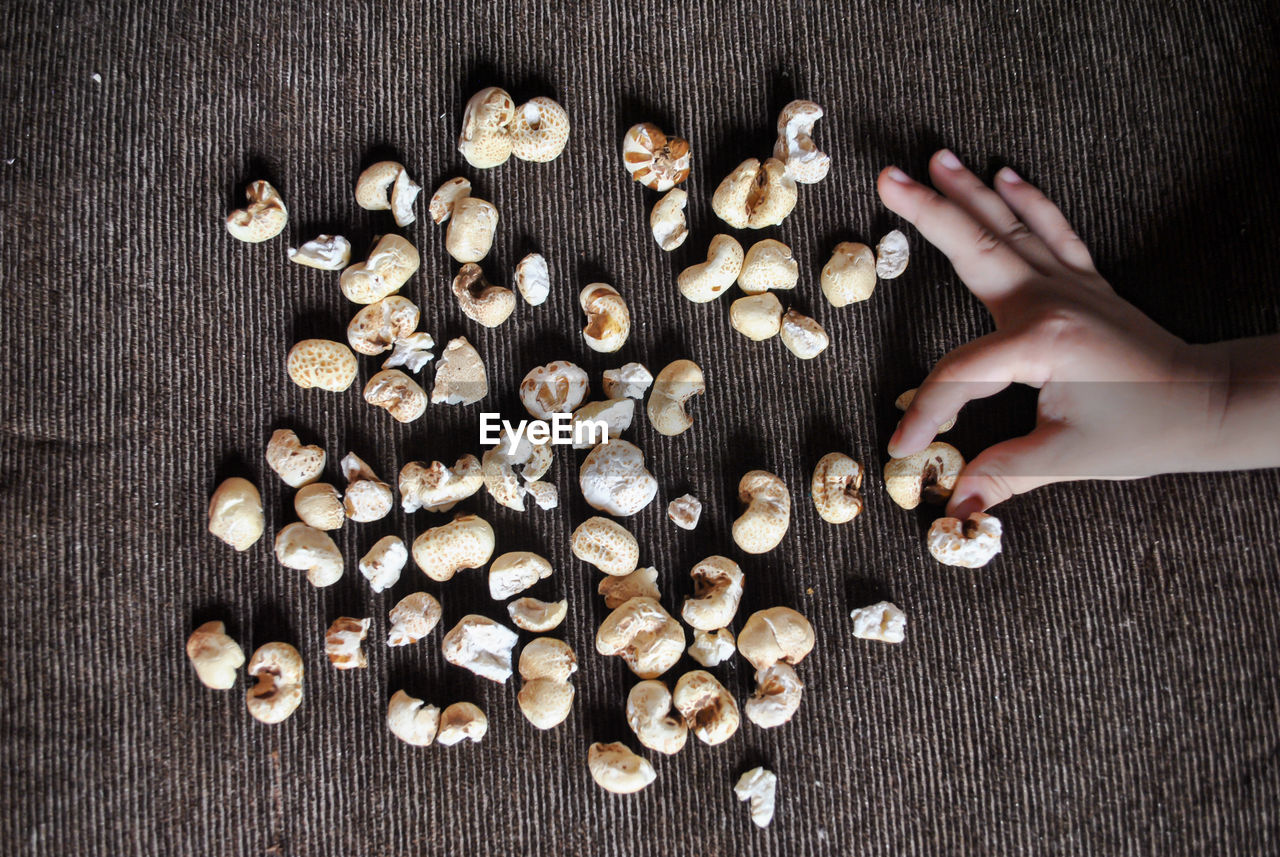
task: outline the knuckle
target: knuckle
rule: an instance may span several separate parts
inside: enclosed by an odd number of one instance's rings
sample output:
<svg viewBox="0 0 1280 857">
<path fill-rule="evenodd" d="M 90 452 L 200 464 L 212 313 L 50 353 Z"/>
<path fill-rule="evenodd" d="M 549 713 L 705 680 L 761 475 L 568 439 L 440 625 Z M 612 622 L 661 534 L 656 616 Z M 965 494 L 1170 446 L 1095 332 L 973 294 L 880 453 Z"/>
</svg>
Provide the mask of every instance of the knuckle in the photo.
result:
<svg viewBox="0 0 1280 857">
<path fill-rule="evenodd" d="M 980 255 L 988 255 L 998 250 L 1002 244 L 1001 239 L 988 229 L 982 227 L 977 234 L 974 244 L 976 252 Z"/>
</svg>

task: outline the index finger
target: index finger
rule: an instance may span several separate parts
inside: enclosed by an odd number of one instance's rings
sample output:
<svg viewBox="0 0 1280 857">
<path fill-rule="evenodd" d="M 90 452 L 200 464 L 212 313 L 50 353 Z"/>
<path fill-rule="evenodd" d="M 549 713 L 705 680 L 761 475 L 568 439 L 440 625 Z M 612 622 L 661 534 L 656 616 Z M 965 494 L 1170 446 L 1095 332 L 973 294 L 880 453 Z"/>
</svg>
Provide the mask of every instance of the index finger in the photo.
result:
<svg viewBox="0 0 1280 857">
<path fill-rule="evenodd" d="M 1001 298 L 1037 275 L 1023 258 L 979 223 L 960 206 L 912 179 L 896 167 L 888 167 L 880 173 L 877 184 L 881 199 L 888 208 L 911 222 L 929 242 L 936 246 L 948 257 L 961 279 L 979 299 L 985 301 Z"/>
</svg>

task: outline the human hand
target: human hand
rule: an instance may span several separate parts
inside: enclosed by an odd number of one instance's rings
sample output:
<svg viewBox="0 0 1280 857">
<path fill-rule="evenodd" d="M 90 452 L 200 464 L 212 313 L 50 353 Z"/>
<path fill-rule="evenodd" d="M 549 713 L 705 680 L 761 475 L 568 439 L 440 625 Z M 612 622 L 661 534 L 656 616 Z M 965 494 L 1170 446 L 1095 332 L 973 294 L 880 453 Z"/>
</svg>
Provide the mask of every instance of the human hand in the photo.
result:
<svg viewBox="0 0 1280 857">
<path fill-rule="evenodd" d="M 923 449 L 967 401 L 995 394 L 1014 382 L 1039 388 L 1036 427 L 1030 434 L 993 445 L 970 461 L 956 483 L 947 513 L 962 518 L 1024 492 L 1053 482 L 1091 478 L 1126 479 L 1173 471 L 1206 469 L 1193 461 L 1223 417 L 1230 363 L 1221 352 L 1187 345 L 1117 295 L 1095 268 L 1090 253 L 1056 206 L 1007 167 L 997 172 L 992 190 L 944 149 L 931 158 L 930 175 L 939 194 L 892 166 L 877 178 L 883 204 L 909 221 L 949 258 L 960 278 L 993 315 L 997 330 L 947 353 L 921 385 L 888 444 L 890 456 L 903 457 Z"/>
</svg>

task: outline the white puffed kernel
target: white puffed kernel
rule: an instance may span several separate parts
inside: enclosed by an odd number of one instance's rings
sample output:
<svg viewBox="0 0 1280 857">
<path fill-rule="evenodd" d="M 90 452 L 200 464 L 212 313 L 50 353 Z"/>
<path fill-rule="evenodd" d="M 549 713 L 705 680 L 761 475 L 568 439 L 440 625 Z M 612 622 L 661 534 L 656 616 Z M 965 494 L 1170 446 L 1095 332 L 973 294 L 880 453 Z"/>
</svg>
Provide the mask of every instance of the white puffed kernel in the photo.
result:
<svg viewBox="0 0 1280 857">
<path fill-rule="evenodd" d="M 745 506 L 743 513 L 733 522 L 732 535 L 735 542 L 745 552 L 755 554 L 768 552 L 777 546 L 784 536 L 789 526 L 791 502 L 785 483 L 777 476 L 767 471 L 753 470 L 744 475 L 739 484 L 739 499 Z"/>
<path fill-rule="evenodd" d="M 432 220 L 436 224 L 442 224 L 449 220 L 457 201 L 470 195 L 471 183 L 466 178 L 458 177 L 447 180 L 436 190 L 429 203 L 428 210 Z"/>
<path fill-rule="evenodd" d="M 736 702 L 724 686 L 711 674 L 703 670 L 695 670 L 683 675 L 676 683 L 673 693 L 673 702 L 696 737 L 704 743 L 714 746 L 723 743 L 733 736 L 739 728 L 741 720 L 740 713 Z"/>
<path fill-rule="evenodd" d="M 829 346 L 829 338 L 822 326 L 815 320 L 803 315 L 792 309 L 783 316 L 780 334 L 781 341 L 796 357 L 806 360 L 815 358 Z"/>
<path fill-rule="evenodd" d="M 445 582 L 453 578 L 459 570 L 482 567 L 489 559 L 495 547 L 495 537 L 491 524 L 474 514 L 462 514 L 455 517 L 450 523 L 429 529 L 417 536 L 413 543 L 412 554 L 415 562 L 428 577 L 439 582 Z"/>
<path fill-rule="evenodd" d="M 790 721 L 798 709 L 802 699 L 804 685 L 791 665 L 784 663 L 774 663 L 756 672 L 756 691 L 744 706 L 746 717 L 753 723 L 762 728 L 774 728 Z"/>
<path fill-rule="evenodd" d="M 366 463 L 353 453 L 348 453 L 342 460 L 340 465 L 344 476 L 348 481 L 344 499 L 344 506 L 347 516 L 352 520 L 358 522 L 370 522 L 379 520 L 387 515 L 394 505 L 392 489 L 386 483 L 382 482 Z"/>
<path fill-rule="evenodd" d="M 332 539 L 324 532 L 302 523 L 292 523 L 280 530 L 275 541 L 275 553 L 279 562 L 286 567 L 306 571 L 308 580 L 314 586 L 319 588 L 329 586 L 341 578 L 344 569 L 342 554 Z"/>
<path fill-rule="evenodd" d="M 258 180 L 249 184 L 244 193 L 250 204 L 247 208 L 234 211 L 226 218 L 226 228 L 231 236 L 247 243 L 258 243 L 274 237 L 282 231 L 288 220 L 288 212 L 278 192 L 268 181 Z"/>
<path fill-rule="evenodd" d="M 639 682 L 629 692 L 626 707 L 626 716 L 628 724 L 642 745 L 657 752 L 669 755 L 676 753 L 686 745 L 688 733 L 688 727 L 680 713 L 672 714 L 672 696 L 665 683 L 652 679 Z"/>
<path fill-rule="evenodd" d="M 655 240 L 663 251 L 670 252 L 680 247 L 688 237 L 688 231 L 684 210 L 687 204 L 687 192 L 679 188 L 674 188 L 666 193 L 653 208 L 650 217 L 650 227 Z"/>
<path fill-rule="evenodd" d="M 858 638 L 881 641 L 887 643 L 901 643 L 905 638 L 906 617 L 902 610 L 890 602 L 883 601 L 875 604 L 853 610 L 850 615 L 853 622 L 853 635 Z"/>
<path fill-rule="evenodd" d="M 631 399 L 611 399 L 603 401 L 593 402 L 583 405 L 573 413 L 570 427 L 573 434 L 573 448 L 578 449 L 590 448 L 610 438 L 619 438 L 622 432 L 630 428 L 634 415 L 635 401 Z M 603 423 L 603 431 L 599 430 L 599 423 Z"/>
<path fill-rule="evenodd" d="M 694 640 L 688 649 L 689 655 L 702 666 L 710 668 L 716 666 L 732 657 L 736 650 L 735 638 L 732 632 L 726 628 L 721 628 L 714 631 L 699 630 L 694 633 Z"/>
<path fill-rule="evenodd" d="M 615 516 L 630 516 L 639 512 L 655 498 L 658 480 L 644 467 L 644 453 L 634 445 L 619 438 L 597 446 L 588 454 L 579 471 L 579 482 L 585 501 L 592 507 Z"/>
<path fill-rule="evenodd" d="M 298 264 L 323 270 L 341 270 L 349 263 L 352 250 L 350 242 L 343 236 L 322 234 L 307 242 L 298 248 L 287 248 L 288 259 Z"/>
<path fill-rule="evenodd" d="M 223 690 L 231 688 L 235 683 L 238 670 L 245 662 L 245 656 L 239 645 L 225 633 L 225 625 L 220 621 L 209 621 L 195 629 L 186 643 L 186 653 L 200 681 L 208 688 Z"/>
<path fill-rule="evenodd" d="M 357 304 L 371 304 L 399 291 L 408 280 L 420 268 L 420 255 L 411 243 L 399 235 L 390 234 L 378 237 L 373 250 L 364 262 L 353 264 L 345 269 L 339 279 L 340 288 L 347 299 Z"/>
<path fill-rule="evenodd" d="M 904 272 L 909 262 L 909 245 L 906 237 L 900 230 L 893 230 L 884 236 L 878 244 L 876 250 L 876 274 L 881 279 L 887 280 L 896 278 Z"/>
<path fill-rule="evenodd" d="M 774 815 L 776 798 L 777 778 L 774 773 L 761 767 L 757 767 L 743 774 L 734 786 L 734 792 L 740 801 L 749 801 L 749 809 L 752 822 L 758 827 L 765 828 L 771 823 Z"/>
<path fill-rule="evenodd" d="M 372 590 L 378 594 L 393 586 L 399 579 L 409 556 L 408 549 L 398 536 L 388 535 L 379 540 L 359 562 L 359 570 L 368 581 Z"/>
<path fill-rule="evenodd" d="M 618 399 L 623 398 L 642 399 L 654 380 L 652 375 L 641 363 L 628 363 L 617 369 L 606 370 L 603 374 L 603 389 L 608 399 Z"/>
<path fill-rule="evenodd" d="M 382 161 L 372 165 L 362 172 L 357 181 L 355 192 L 357 203 L 366 210 L 391 210 L 397 225 L 403 227 L 413 223 L 416 218 L 412 207 L 422 188 L 411 180 L 403 165 L 394 161 Z"/>
<path fill-rule="evenodd" d="M 382 364 L 382 369 L 388 369 L 404 366 L 409 372 L 418 373 L 435 356 L 431 350 L 434 346 L 434 340 L 430 335 L 424 332 L 414 332 L 395 340 L 393 346 L 393 353 Z"/>
<path fill-rule="evenodd" d="M 762 163 L 753 157 L 745 160 L 723 180 L 714 193 L 712 203 L 714 213 L 735 229 L 749 228 L 756 229 L 781 224 L 794 208 L 798 197 L 796 182 L 788 173 L 786 166 L 776 158 L 770 157 Z"/>
<path fill-rule="evenodd" d="M 425 704 L 423 700 L 412 697 L 402 690 L 398 690 L 392 697 L 388 705 L 387 718 L 388 728 L 396 737 L 413 746 L 428 746 L 435 740 L 439 726 L 440 712 L 436 706 Z"/>
<path fill-rule="evenodd" d="M 774 157 L 784 163 L 788 175 L 798 182 L 813 185 L 827 176 L 830 166 L 830 157 L 818 149 L 811 136 L 815 123 L 825 115 L 822 108 L 814 102 L 805 100 L 794 100 L 784 107 L 779 116 L 777 124 L 778 137 L 774 149 Z"/>
<path fill-rule="evenodd" d="M 532 306 L 542 305 L 549 297 L 550 285 L 548 264 L 542 254 L 532 253 L 522 258 L 515 268 L 514 283 L 525 301 Z"/>
<path fill-rule="evenodd" d="M 442 616 L 442 608 L 438 601 L 428 593 L 418 592 L 405 597 L 389 612 L 389 619 L 392 624 L 388 637 L 387 646 L 398 647 L 413 643 L 429 634 L 439 622 Z"/>
<path fill-rule="evenodd" d="M 491 598 L 502 601 L 522 592 L 553 573 L 552 564 L 544 557 L 528 551 L 507 552 L 494 559 L 488 573 L 488 585 Z"/>
<path fill-rule="evenodd" d="M 419 307 L 401 295 L 390 295 L 385 298 L 365 306 L 357 312 L 348 325 L 347 332 L 348 342 L 353 351 L 367 355 L 377 355 L 391 349 L 396 341 L 412 334 L 417 327 L 420 317 Z"/>
<path fill-rule="evenodd" d="M 765 239 L 752 245 L 746 252 L 737 281 L 743 292 L 749 295 L 759 294 L 769 290 L 794 290 L 798 281 L 799 268 L 790 247 L 775 239 Z"/>
<path fill-rule="evenodd" d="M 286 367 L 290 379 L 302 389 L 318 388 L 332 392 L 342 392 L 349 388 L 358 371 L 358 364 L 355 356 L 346 345 L 334 341 L 318 339 L 306 339 L 295 344 L 287 356 Z"/>
<path fill-rule="evenodd" d="M 429 466 L 416 461 L 405 464 L 399 475 L 398 485 L 401 497 L 402 510 L 408 514 L 423 508 L 430 512 L 448 512 L 459 502 L 475 494 L 483 484 L 481 465 L 474 455 L 467 454 L 458 459 L 452 469 L 439 461 L 432 461 Z"/>
<path fill-rule="evenodd" d="M 576 528 L 571 536 L 571 550 L 576 557 L 593 565 L 607 575 L 619 576 L 628 575 L 636 569 L 639 555 L 638 542 L 628 530 L 616 522 L 596 515 L 586 520 Z"/>
<path fill-rule="evenodd" d="M 516 158 L 527 161 L 541 163 L 553 160 L 559 156 L 567 143 L 570 132 L 570 124 L 568 115 L 564 108 L 549 97 L 538 96 L 516 108 L 510 127 L 513 154 Z"/>
<path fill-rule="evenodd" d="M 587 317 L 587 324 L 582 333 L 587 346 L 596 352 L 609 353 L 618 351 L 627 341 L 631 328 L 631 321 L 628 307 L 623 297 L 613 286 L 603 283 L 591 283 L 580 292 L 579 303 Z"/>
<path fill-rule="evenodd" d="M 667 512 L 668 518 L 679 527 L 686 530 L 692 530 L 696 528 L 699 522 L 702 511 L 702 503 L 690 494 L 686 494 L 673 500 L 668 505 Z"/>
<path fill-rule="evenodd" d="M 364 400 L 373 406 L 383 408 L 397 421 L 403 423 L 412 422 L 422 416 L 427 406 L 427 393 L 410 376 L 397 369 L 383 369 L 370 378 L 363 391 Z"/>
<path fill-rule="evenodd" d="M 456 702 L 445 708 L 440 717 L 440 724 L 436 739 L 437 743 L 446 746 L 451 746 L 466 740 L 477 744 L 487 732 L 488 724 L 487 717 L 479 707 L 470 702 Z"/>
<path fill-rule="evenodd" d="M 657 601 L 660 597 L 660 591 L 657 585 L 657 570 L 653 567 L 645 567 L 620 575 L 606 574 L 598 586 L 598 593 L 604 597 L 606 607 L 612 610 L 620 606 L 633 598 L 640 597 L 648 598 Z"/>
<path fill-rule="evenodd" d="M 345 510 L 342 501 L 341 495 L 334 486 L 326 483 L 311 483 L 299 489 L 294 498 L 294 508 L 300 520 L 304 523 L 319 530 L 333 530 L 340 529 L 346 520 Z"/>
<path fill-rule="evenodd" d="M 506 606 L 514 625 L 523 630 L 539 633 L 544 633 L 558 627 L 567 615 L 567 600 L 563 599 L 557 602 L 546 602 L 530 597 L 522 597 L 511 602 Z"/>
<path fill-rule="evenodd" d="M 651 123 L 640 123 L 631 127 L 624 136 L 622 151 L 624 167 L 634 180 L 653 190 L 665 192 L 686 180 L 690 171 L 691 153 L 689 143 L 680 137 L 669 137 L 657 126 Z"/>
<path fill-rule="evenodd" d="M 537 366 L 528 373 L 520 384 L 519 393 L 522 404 L 531 415 L 541 420 L 550 420 L 557 413 L 570 414 L 581 404 L 589 389 L 588 373 L 569 361 L 555 361 L 544 366 Z"/>
<path fill-rule="evenodd" d="M 434 384 L 431 395 L 431 404 L 472 404 L 484 398 L 488 394 L 487 376 L 484 364 L 478 353 L 465 337 L 459 337 L 449 341 L 436 366 Z"/>
<path fill-rule="evenodd" d="M 932 524 L 927 537 L 928 548 L 932 556 L 943 564 L 967 568 L 977 568 L 985 566 L 1002 548 L 1002 525 L 999 519 L 985 513 L 975 512 L 964 521 L 950 517 L 939 518 Z"/>
<path fill-rule="evenodd" d="M 305 671 L 301 656 L 294 646 L 282 642 L 270 642 L 255 651 L 249 662 L 247 669 L 249 676 L 258 680 L 246 693 L 246 704 L 250 715 L 260 722 L 268 724 L 279 723 L 291 716 L 300 704 L 303 696 L 303 678 Z"/>
<path fill-rule="evenodd" d="M 326 460 L 326 452 L 317 445 L 302 445 L 296 434 L 292 430 L 281 429 L 274 432 L 267 445 L 265 456 L 270 467 L 291 487 L 298 488 L 317 480 L 322 473 Z"/>
<path fill-rule="evenodd" d="M 516 632 L 486 617 L 470 614 L 463 617 L 443 639 L 442 650 L 445 661 L 468 670 L 481 677 L 503 684 L 511 675 L 511 653 L 518 639 Z"/>
<path fill-rule="evenodd" d="M 842 242 L 836 246 L 829 261 L 822 270 L 820 280 L 823 294 L 834 307 L 842 307 L 852 303 L 864 301 L 871 297 L 877 282 L 875 258 L 871 249 L 864 244 L 853 242 Z"/>
<path fill-rule="evenodd" d="M 588 755 L 588 767 L 593 780 L 604 790 L 617 794 L 628 794 L 640 791 L 656 780 L 656 774 L 652 766 L 647 760 L 633 752 L 620 742 L 608 743 L 597 742 L 590 745 Z"/>
<path fill-rule="evenodd" d="M 464 110 L 461 133 L 458 140 L 458 150 L 470 165 L 479 169 L 493 168 L 503 163 L 511 156 L 513 144 L 511 127 L 515 119 L 515 104 L 510 95 L 500 87 L 486 87 L 471 97 Z"/>
<path fill-rule="evenodd" d="M 526 484 L 526 491 L 540 509 L 547 510 L 558 508 L 558 490 L 553 483 L 535 480 Z"/>
<path fill-rule="evenodd" d="M 238 551 L 246 551 L 263 535 L 265 524 L 261 496 L 255 485 L 246 479 L 232 476 L 221 483 L 211 497 L 208 514 L 208 528 L 210 533 Z"/>
<path fill-rule="evenodd" d="M 675 665 L 683 653 L 685 645 L 684 631 L 680 623 L 670 616 L 656 599 L 644 597 L 634 597 L 613 610 L 600 625 L 596 637 L 596 649 L 599 654 L 607 656 L 620 656 L 632 671 L 642 679 L 656 678 Z"/>
</svg>

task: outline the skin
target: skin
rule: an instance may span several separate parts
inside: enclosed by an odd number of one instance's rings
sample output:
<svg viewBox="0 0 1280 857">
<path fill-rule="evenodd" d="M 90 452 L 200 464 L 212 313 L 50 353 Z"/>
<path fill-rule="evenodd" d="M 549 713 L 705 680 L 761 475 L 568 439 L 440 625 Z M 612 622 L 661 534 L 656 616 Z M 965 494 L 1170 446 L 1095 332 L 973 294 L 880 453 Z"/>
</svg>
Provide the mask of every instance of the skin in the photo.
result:
<svg viewBox="0 0 1280 857">
<path fill-rule="evenodd" d="M 967 401 L 993 395 L 1014 382 L 1038 387 L 1037 426 L 1031 433 L 989 447 L 966 465 L 948 505 L 948 514 L 963 518 L 1045 484 L 1093 478 L 1129 479 L 1174 472 L 1204 472 L 1280 466 L 1280 335 L 1193 346 L 1169 333 L 1120 296 L 1097 271 L 1089 251 L 1054 203 L 1006 166 L 988 187 L 945 148 L 934 155 L 928 167 L 935 191 L 890 166 L 879 174 L 878 190 L 885 205 L 911 223 L 948 257 L 962 281 L 992 314 L 997 330 L 947 353 L 922 384 L 887 445 L 890 456 L 903 457 L 923 449 Z"/>
</svg>

